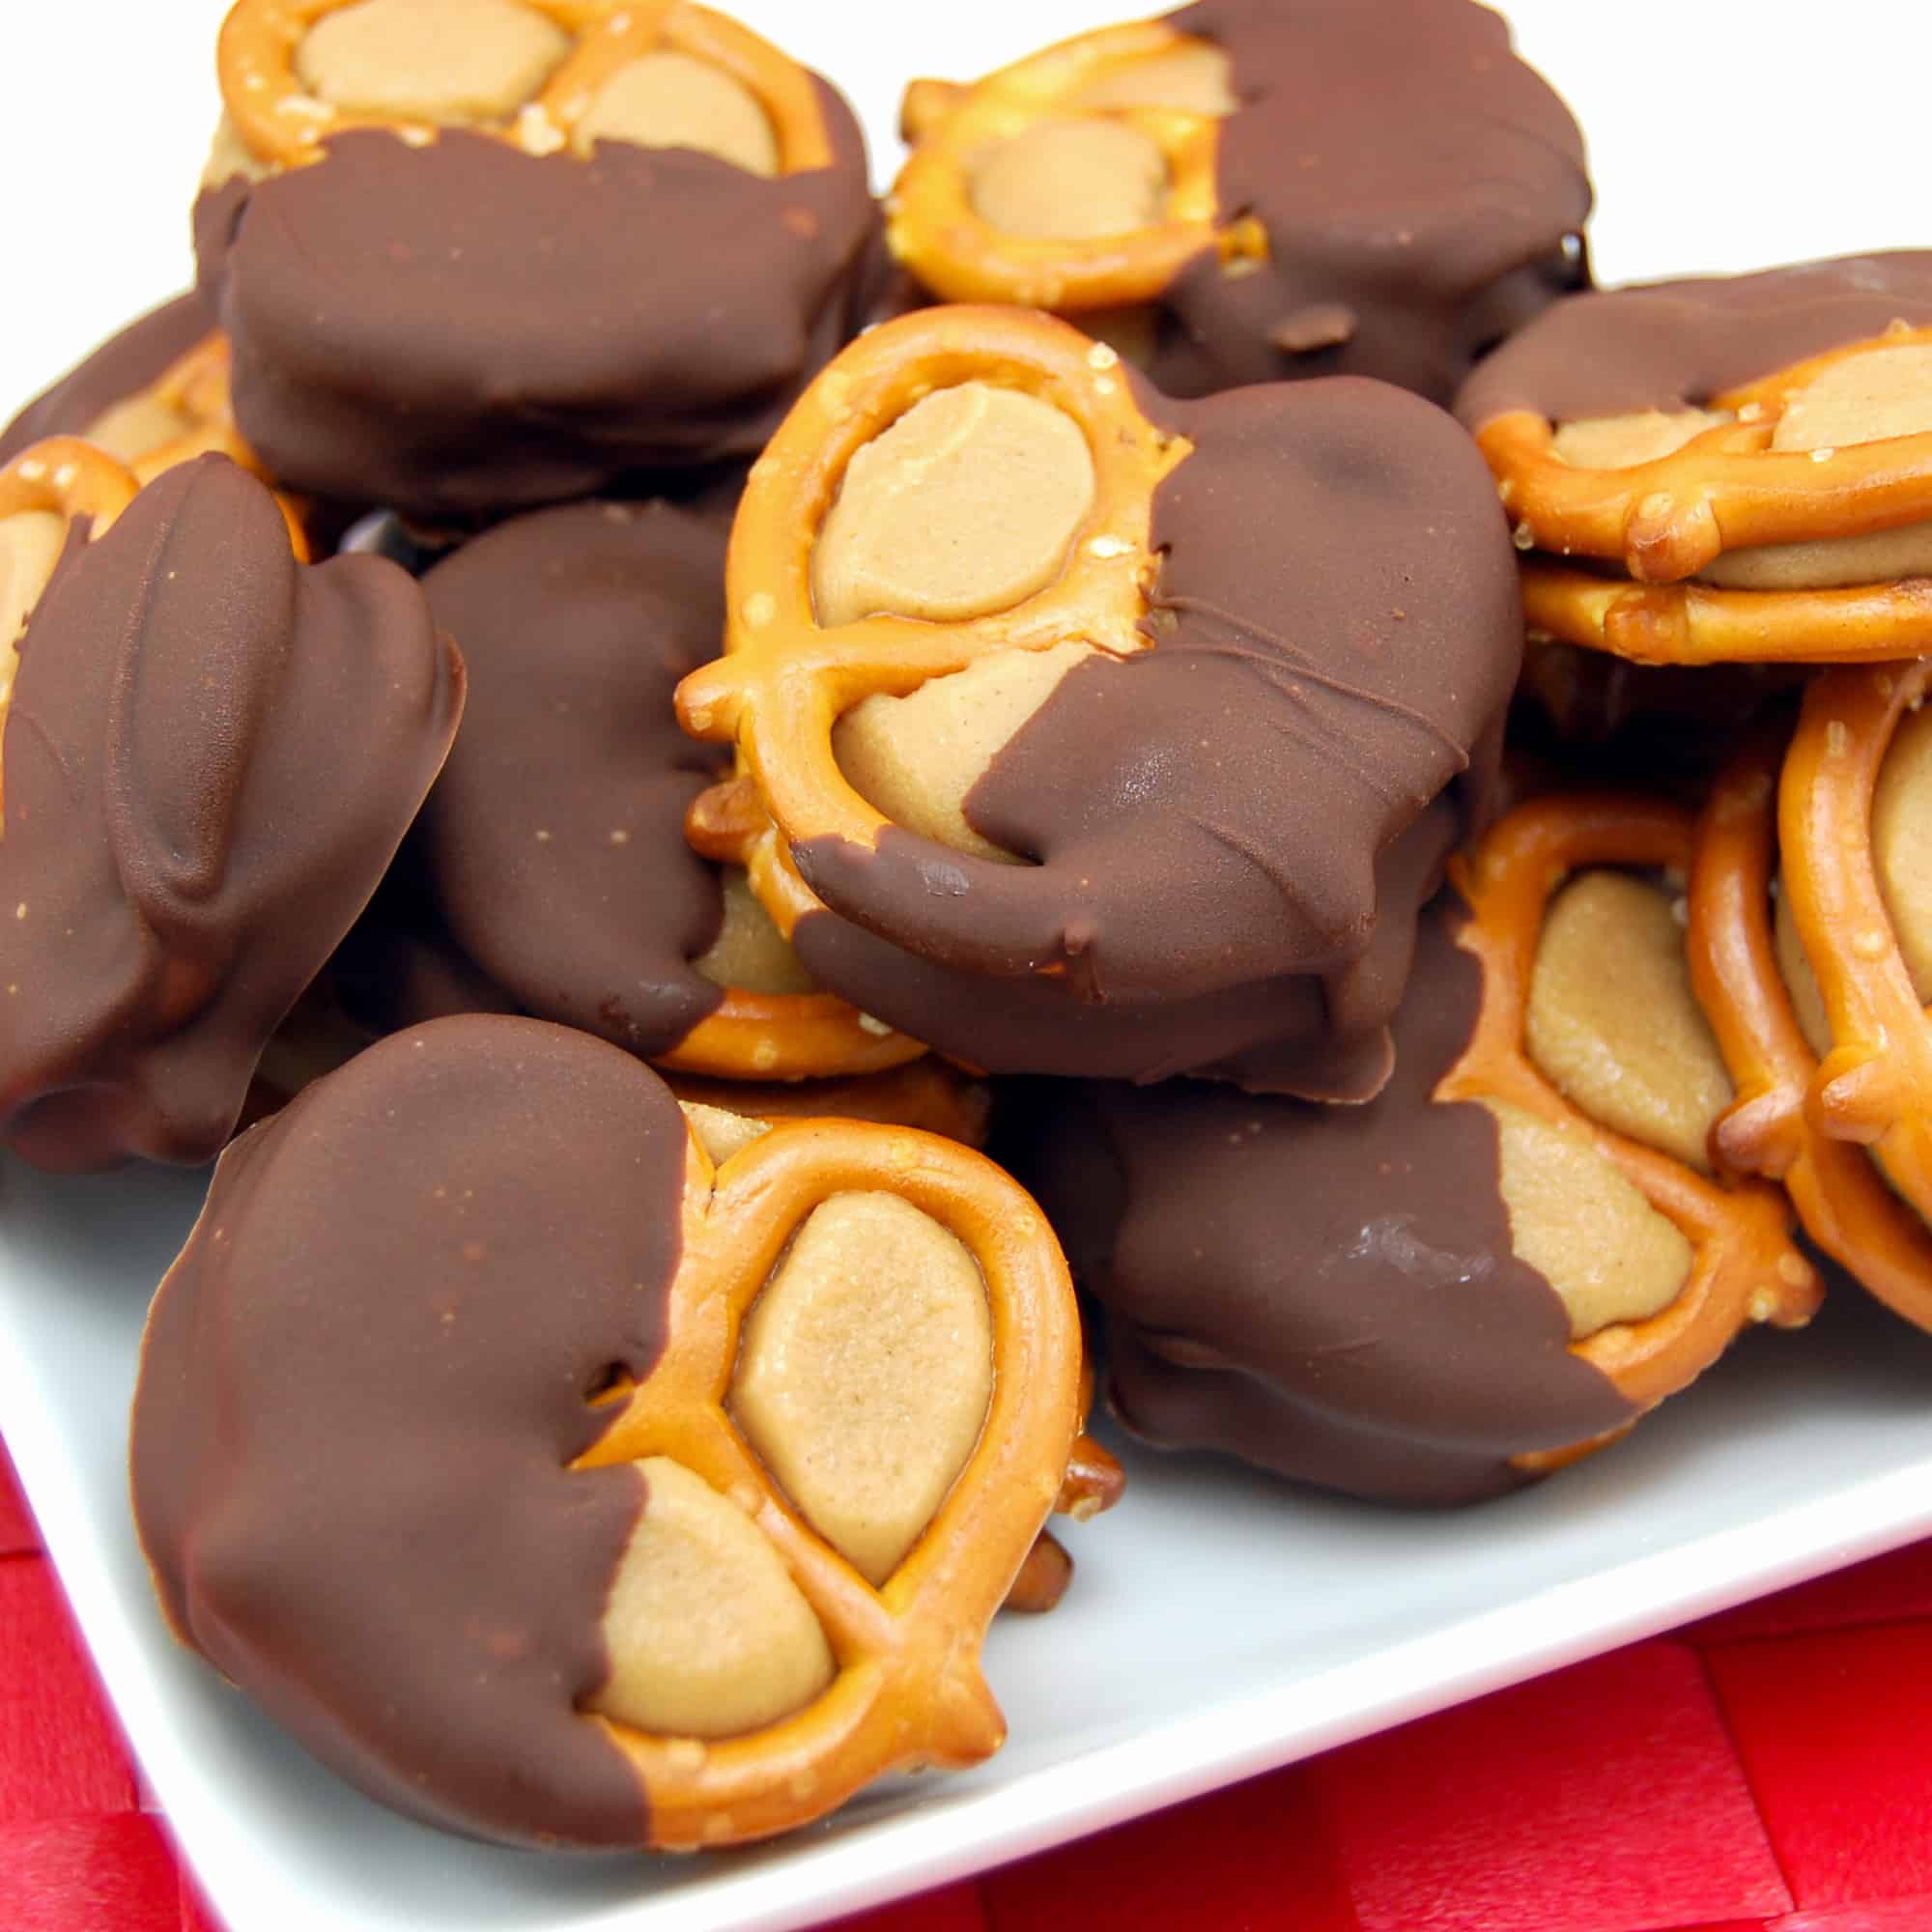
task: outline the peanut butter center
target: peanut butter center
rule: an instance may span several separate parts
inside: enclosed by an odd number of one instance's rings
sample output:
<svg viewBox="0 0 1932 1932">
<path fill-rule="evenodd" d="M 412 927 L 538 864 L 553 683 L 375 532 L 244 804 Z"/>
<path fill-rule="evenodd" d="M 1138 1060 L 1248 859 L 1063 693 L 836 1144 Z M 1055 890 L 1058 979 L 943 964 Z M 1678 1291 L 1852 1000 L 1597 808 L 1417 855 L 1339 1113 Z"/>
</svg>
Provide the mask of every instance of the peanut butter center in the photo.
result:
<svg viewBox="0 0 1932 1932">
<path fill-rule="evenodd" d="M 730 1413 L 806 1520 L 875 1586 L 891 1577 L 929 1522 L 979 1441 L 993 1389 L 991 1316 L 979 1265 L 957 1236 L 894 1194 L 851 1193 L 833 1197 L 812 1211 L 745 1321 L 729 1399 Z"/>
<path fill-rule="evenodd" d="M 1073 96 L 1073 105 L 1092 111 L 1140 107 L 1163 108 L 1216 118 L 1231 114 L 1238 104 L 1232 85 L 1232 62 L 1224 49 L 1208 42 L 1191 40 L 1167 52 L 1119 63 L 1104 71 Z"/>
<path fill-rule="evenodd" d="M 978 158 L 968 187 L 974 209 L 989 226 L 1005 235 L 1031 240 L 1082 241 L 1125 235 L 1159 222 L 1168 185 L 1167 164 L 1161 150 L 1149 135 L 1122 122 L 1095 118 L 1044 121 L 991 146 Z"/>
<path fill-rule="evenodd" d="M 721 1166 L 772 1129 L 768 1122 L 703 1102 L 681 1100 L 679 1104 L 704 1151 L 715 1166 Z"/>
<path fill-rule="evenodd" d="M 837 1666 L 822 1629 L 775 1549 L 741 1510 L 680 1463 L 654 1456 L 638 1464 L 646 1487 L 645 1502 L 610 1593 L 602 1627 L 611 1662 L 610 1678 L 590 1702 L 597 1712 L 650 1734 L 704 1738 L 732 1737 L 769 1725 L 803 1708 L 832 1682 Z"/>
<path fill-rule="evenodd" d="M 1528 1052 L 1540 1071 L 1583 1113 L 1605 1125 L 1707 1173 L 1709 1131 L 1734 1094 L 1712 1031 L 1690 989 L 1684 939 L 1669 894 L 1646 880 L 1607 869 L 1578 875 L 1552 902 L 1544 925 L 1532 978 L 1527 1019 Z"/>
<path fill-rule="evenodd" d="M 110 406 L 82 431 L 83 438 L 131 467 L 152 452 L 189 435 L 195 426 L 187 415 L 145 388 Z"/>
<path fill-rule="evenodd" d="M 964 816 L 964 802 L 998 753 L 1037 711 L 1074 665 L 1094 654 L 1091 646 L 1071 642 L 1038 652 L 1015 650 L 995 653 L 955 673 L 931 680 L 903 698 L 876 693 L 846 714 L 835 727 L 834 750 L 842 773 L 861 795 L 895 824 L 966 853 L 1007 863 L 1022 862 L 977 833 Z"/>
<path fill-rule="evenodd" d="M 295 49 L 296 75 L 311 95 L 355 113 L 457 125 L 506 121 L 536 94 L 571 48 L 571 39 L 543 14 L 518 0 L 362 0 L 320 18 Z"/>
<path fill-rule="evenodd" d="M 1671 412 L 1649 410 L 1611 417 L 1580 419 L 1561 425 L 1553 434 L 1553 453 L 1561 460 L 1578 469 L 1616 469 L 1651 462 L 1675 452 L 1698 435 L 1731 418 L 1694 408 Z"/>
<path fill-rule="evenodd" d="M 27 510 L 0 518 L 0 725 L 4 721 L 18 665 L 17 643 L 28 619 L 54 570 L 66 539 L 66 525 L 60 517 L 48 511 Z"/>
<path fill-rule="evenodd" d="M 1801 1031 L 1815 1055 L 1822 1060 L 1832 1049 L 1831 1026 L 1816 975 L 1799 934 L 1791 907 L 1790 895 L 1780 880 L 1776 901 L 1774 930 L 1777 963 Z"/>
<path fill-rule="evenodd" d="M 1569 1312 L 1572 1339 L 1577 1342 L 1612 1324 L 1645 1320 L 1670 1305 L 1689 1280 L 1694 1257 L 1690 1242 L 1580 1132 L 1558 1126 L 1503 1101 L 1485 1101 L 1499 1125 L 1500 1188 L 1518 1257 L 1544 1276 Z"/>
<path fill-rule="evenodd" d="M 1898 945 L 1921 1005 L 1932 1001 L 1932 710 L 1922 709 L 1904 717 L 1883 762 L 1875 791 L 1871 830 L 1874 866 Z"/>
<path fill-rule="evenodd" d="M 573 128 L 573 143 L 585 156 L 598 139 L 621 141 L 647 148 L 684 148 L 709 154 L 765 178 L 780 172 L 778 141 L 769 118 L 756 97 L 733 76 L 712 65 L 678 51 L 659 50 L 625 65 L 606 82 Z"/>
<path fill-rule="evenodd" d="M 729 867 L 723 874 L 724 917 L 720 931 L 709 951 L 693 962 L 695 971 L 717 985 L 759 995 L 810 994 L 818 988 L 792 947 L 784 940 L 752 889 L 748 876 L 741 867 Z"/>
<path fill-rule="evenodd" d="M 1093 508 L 1096 485 L 1092 456 L 1079 426 L 1056 407 L 1023 392 L 974 382 L 933 392 L 853 456 L 811 556 L 813 600 L 819 624 L 835 627 L 876 612 L 952 622 L 1007 610 L 1043 588 L 1060 574 L 1074 537 Z"/>
</svg>

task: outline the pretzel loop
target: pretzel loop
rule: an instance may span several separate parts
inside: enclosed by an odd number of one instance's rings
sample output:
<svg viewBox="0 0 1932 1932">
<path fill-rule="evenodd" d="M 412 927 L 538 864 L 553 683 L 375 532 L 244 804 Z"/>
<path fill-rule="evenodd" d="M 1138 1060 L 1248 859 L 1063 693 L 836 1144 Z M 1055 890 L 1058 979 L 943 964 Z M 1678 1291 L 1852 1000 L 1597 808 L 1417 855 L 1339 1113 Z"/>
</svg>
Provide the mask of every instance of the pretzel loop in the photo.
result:
<svg viewBox="0 0 1932 1932">
<path fill-rule="evenodd" d="M 1149 546 L 1155 485 L 1192 450 L 1186 440 L 1161 432 L 1142 414 L 1113 352 L 1049 317 L 1008 309 L 929 309 L 876 328 L 849 347 L 807 390 L 752 471 L 732 533 L 726 575 L 726 656 L 686 676 L 675 696 L 681 724 L 696 739 L 737 743 L 738 759 L 774 829 L 770 838 L 749 832 L 748 806 L 714 797 L 694 811 L 693 836 L 705 850 L 706 824 L 731 817 L 754 890 L 783 935 L 819 902 L 789 864 L 789 849 L 811 838 L 833 838 L 872 850 L 889 821 L 846 781 L 832 746 L 839 715 L 874 693 L 898 696 L 1001 650 L 1040 650 L 1076 639 L 1120 657 L 1149 647 L 1139 628 L 1154 561 Z M 974 381 L 1021 390 L 1062 411 L 1085 435 L 1096 476 L 1094 505 L 1056 582 L 1007 610 L 951 624 L 883 614 L 830 628 L 816 623 L 810 592 L 811 550 L 852 456 L 929 393 Z M 946 849 L 947 863 L 970 870 L 992 863 Z"/>
<path fill-rule="evenodd" d="M 1483 424 L 1477 440 L 1500 480 L 1504 505 L 1536 549 L 1559 556 L 1580 555 L 1615 561 L 1639 582 L 1671 583 L 1692 576 L 1726 552 L 1776 544 L 1824 540 L 1893 528 L 1932 519 L 1932 432 L 1882 440 L 1832 451 L 1775 451 L 1770 447 L 1777 420 L 1795 396 L 1829 368 L 1871 350 L 1932 342 L 1932 328 L 1896 327 L 1882 336 L 1853 343 L 1711 399 L 1711 408 L 1742 418 L 1706 429 L 1664 457 L 1616 469 L 1581 469 L 1554 454 L 1555 424 L 1531 411 L 1514 411 Z"/>
<path fill-rule="evenodd" d="M 1451 875 L 1471 910 L 1457 942 L 1483 966 L 1483 1001 L 1469 1046 L 1436 1088 L 1437 1100 L 1503 1100 L 1562 1127 L 1579 1130 L 1693 1246 L 1692 1271 L 1675 1300 L 1654 1317 L 1603 1329 L 1571 1346 L 1643 1408 L 1685 1387 L 1711 1363 L 1747 1321 L 1800 1327 L 1815 1313 L 1821 1293 L 1816 1272 L 1789 1241 L 1790 1211 L 1777 1190 L 1754 1179 L 1719 1188 L 1671 1157 L 1603 1126 L 1565 1099 L 1531 1064 L 1524 1040 L 1531 982 L 1548 901 L 1571 871 L 1595 865 L 1689 869 L 1694 845 L 1691 815 L 1662 801 L 1607 794 L 1577 794 L 1532 801 L 1497 824 L 1473 854 L 1453 860 Z"/>
<path fill-rule="evenodd" d="M 1759 732 L 1720 774 L 1699 822 L 1689 895 L 1688 952 L 1693 983 L 1739 1095 L 1714 1130 L 1713 1151 L 1725 1169 L 1783 1182 L 1810 1236 L 1893 1310 L 1921 1326 L 1932 1326 L 1932 1229 L 1888 1188 L 1862 1151 L 1817 1131 L 1804 1104 L 1819 1065 L 1800 1026 L 1778 964 L 1770 909 L 1775 870 L 1777 778 L 1787 732 Z"/>
<path fill-rule="evenodd" d="M 683 52 L 722 70 L 754 95 L 772 126 L 783 173 L 829 167 L 834 155 L 812 77 L 758 36 L 724 15 L 686 0 L 526 0 L 579 43 L 509 127 L 474 128 L 540 156 L 568 147 L 572 131 L 606 81 L 624 66 L 662 47 Z M 437 137 L 435 125 L 346 109 L 307 94 L 295 71 L 295 50 L 319 19 L 355 0 L 237 0 L 224 21 L 218 42 L 217 67 L 225 109 L 243 145 L 261 161 L 286 169 L 321 160 L 327 138 L 358 128 L 389 128 L 418 146 Z"/>
<path fill-rule="evenodd" d="M 1035 305 L 1071 314 L 1154 300 L 1192 259 L 1211 248 L 1224 261 L 1265 258 L 1266 237 L 1253 219 L 1220 223 L 1216 171 L 1218 123 L 1209 115 L 1155 106 L 1106 109 L 1107 118 L 1138 129 L 1161 152 L 1167 170 L 1164 220 L 1127 234 L 1082 240 L 1033 239 L 1006 234 L 990 225 L 974 205 L 971 179 L 976 160 L 989 146 L 1077 106 L 1080 94 L 1101 75 L 1201 44 L 1160 19 L 1107 28 L 1050 47 L 961 90 L 914 82 L 902 119 L 916 145 L 888 201 L 888 244 L 895 256 L 944 301 Z"/>
<path fill-rule="evenodd" d="M 745 1737 L 708 1744 L 652 1737 L 603 1719 L 645 1785 L 655 1844 L 674 1848 L 753 1838 L 821 1813 L 886 1770 L 919 1764 L 956 1766 L 980 1761 L 1004 1741 L 1005 1723 L 978 1666 L 979 1636 L 1001 1605 L 1057 1498 L 1080 1423 L 1081 1333 L 1065 1266 L 1038 1210 L 1016 1184 L 977 1155 L 928 1133 L 820 1122 L 778 1126 L 715 1171 L 694 1134 L 688 1146 L 682 1256 L 663 1355 L 611 1428 L 576 1467 L 594 1467 L 668 1455 L 743 1506 L 779 1553 L 823 1626 L 839 1668 L 832 1686 L 802 1712 Z M 742 1322 L 805 1217 L 831 1195 L 865 1189 L 894 1193 L 948 1228 L 974 1254 L 983 1275 L 993 1324 L 994 1393 L 978 1443 L 932 1520 L 895 1573 L 876 1591 L 805 1522 L 724 1413 Z"/>
</svg>

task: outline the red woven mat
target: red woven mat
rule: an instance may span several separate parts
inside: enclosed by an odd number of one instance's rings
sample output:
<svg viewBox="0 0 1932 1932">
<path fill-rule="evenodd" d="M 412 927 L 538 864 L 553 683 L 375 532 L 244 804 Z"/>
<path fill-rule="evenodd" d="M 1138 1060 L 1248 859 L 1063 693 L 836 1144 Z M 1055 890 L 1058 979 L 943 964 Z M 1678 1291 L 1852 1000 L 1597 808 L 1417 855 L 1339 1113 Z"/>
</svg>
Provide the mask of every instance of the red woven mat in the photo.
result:
<svg viewBox="0 0 1932 1932">
<path fill-rule="evenodd" d="M 1932 1932 L 1932 1542 L 942 1891 L 846 1921 L 849 1932 L 1012 1932 L 1094 1926 L 1113 1932 Z M 90 1670 L 35 1526 L 0 1454 L 0 1932 L 221 1932 L 182 1871 Z"/>
</svg>

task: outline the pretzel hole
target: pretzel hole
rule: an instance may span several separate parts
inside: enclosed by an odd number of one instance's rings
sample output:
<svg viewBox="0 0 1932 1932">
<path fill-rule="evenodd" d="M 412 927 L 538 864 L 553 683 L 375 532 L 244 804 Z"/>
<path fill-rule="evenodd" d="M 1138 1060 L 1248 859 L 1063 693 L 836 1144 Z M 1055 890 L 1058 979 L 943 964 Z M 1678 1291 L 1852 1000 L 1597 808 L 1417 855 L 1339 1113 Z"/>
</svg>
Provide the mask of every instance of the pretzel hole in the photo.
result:
<svg viewBox="0 0 1932 1932">
<path fill-rule="evenodd" d="M 733 1737 L 770 1725 L 806 1706 L 831 1683 L 837 1667 L 823 1630 L 777 1552 L 743 1512 L 686 1467 L 663 1456 L 637 1463 L 644 1488 L 643 1506 L 612 1583 L 602 1623 L 611 1673 L 590 1703 L 600 1714 L 647 1733 L 702 1738 Z"/>
<path fill-rule="evenodd" d="M 504 122 L 534 97 L 573 45 L 569 36 L 543 14 L 518 0 L 359 0 L 320 18 L 295 49 L 297 77 L 311 96 L 356 114 L 456 125 Z"/>
<path fill-rule="evenodd" d="M 1620 870 L 1599 869 L 1578 874 L 1553 900 L 1548 910 L 1532 975 L 1525 1037 L 1532 1063 L 1572 1103 L 1592 1120 L 1709 1173 L 1708 1135 L 1735 1095 L 1715 1038 L 1690 987 L 1684 936 L 1673 895 L 1656 883 Z"/>
<path fill-rule="evenodd" d="M 1698 408 L 1670 412 L 1649 410 L 1610 417 L 1580 419 L 1558 426 L 1552 439 L 1552 451 L 1559 460 L 1582 469 L 1618 469 L 1652 462 L 1674 453 L 1696 436 L 1732 419 L 1728 414 L 1714 413 Z"/>
<path fill-rule="evenodd" d="M 729 866 L 723 871 L 723 918 L 718 936 L 704 954 L 693 961 L 693 970 L 718 986 L 764 995 L 810 994 L 818 987 L 757 898 L 743 868 Z"/>
<path fill-rule="evenodd" d="M 680 1101 L 683 1112 L 714 1166 L 721 1166 L 771 1130 L 769 1122 L 703 1102 Z"/>
<path fill-rule="evenodd" d="M 1205 41 L 1190 41 L 1167 52 L 1128 60 L 1113 66 L 1080 88 L 1070 99 L 1069 104 L 1088 111 L 1151 107 L 1217 118 L 1233 113 L 1238 105 L 1233 87 L 1233 65 L 1225 49 Z"/>
<path fill-rule="evenodd" d="M 891 1577 L 933 1517 L 978 1443 L 990 1404 L 993 1380 L 991 1316 L 983 1278 L 971 1253 L 949 1230 L 895 1195 L 869 1192 L 834 1195 L 808 1217 L 744 1322 L 728 1406 L 741 1430 L 809 1523 L 875 1586 Z"/>
<path fill-rule="evenodd" d="M 773 125 L 758 98 L 734 76 L 706 62 L 673 50 L 658 50 L 622 66 L 605 82 L 574 126 L 572 139 L 578 154 L 588 156 L 596 140 L 614 140 L 653 149 L 684 148 L 711 155 L 754 174 L 770 178 L 780 172 L 780 148 Z"/>
<path fill-rule="evenodd" d="M 1542 1274 L 1566 1306 L 1575 1342 L 1611 1325 L 1645 1320 L 1665 1308 L 1683 1293 L 1694 1257 L 1689 1241 L 1579 1130 L 1548 1122 L 1505 1101 L 1485 1100 L 1498 1126 L 1500 1183 L 1516 1256 Z"/>
<path fill-rule="evenodd" d="M 66 540 L 66 521 L 52 512 L 38 509 L 16 512 L 0 519 L 0 719 L 4 717 L 17 667 L 17 643 L 28 618 L 50 579 Z"/>
<path fill-rule="evenodd" d="M 976 213 L 995 231 L 1014 238 L 1054 241 L 1085 241 L 1125 235 L 1159 223 L 1169 185 L 1167 160 L 1156 141 L 1123 122 L 1096 118 L 1044 120 L 1010 137 L 992 143 L 978 156 L 969 173 L 969 194 Z"/>
<path fill-rule="evenodd" d="M 1096 497 L 1093 458 L 1080 428 L 1061 409 L 1022 391 L 973 382 L 930 393 L 853 455 L 812 552 L 812 596 L 818 623 L 834 627 L 882 612 L 937 621 L 958 621 L 1010 609 L 1055 581 Z"/>
<path fill-rule="evenodd" d="M 1075 665 L 1095 654 L 1090 645 L 1069 642 L 1041 651 L 1011 650 L 993 653 L 960 671 L 933 679 L 902 698 L 875 693 L 843 716 L 834 729 L 834 753 L 848 782 L 881 813 L 905 829 L 972 855 L 1015 865 L 1024 861 L 980 835 L 965 818 L 965 801 L 1002 749 L 1015 737 Z"/>
</svg>

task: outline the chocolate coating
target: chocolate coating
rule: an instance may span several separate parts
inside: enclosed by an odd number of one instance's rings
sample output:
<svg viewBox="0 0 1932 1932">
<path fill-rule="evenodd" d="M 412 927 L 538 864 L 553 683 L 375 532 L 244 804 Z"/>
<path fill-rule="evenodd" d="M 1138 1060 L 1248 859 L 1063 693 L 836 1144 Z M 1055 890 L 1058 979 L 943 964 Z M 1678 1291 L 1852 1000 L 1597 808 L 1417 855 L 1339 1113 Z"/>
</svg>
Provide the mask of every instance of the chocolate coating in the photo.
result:
<svg viewBox="0 0 1932 1932">
<path fill-rule="evenodd" d="M 641 1056 L 668 1051 L 720 1004 L 723 990 L 691 968 L 717 938 L 724 911 L 717 868 L 694 854 L 682 835 L 685 810 L 717 773 L 717 753 L 681 734 L 670 699 L 679 678 L 715 655 L 724 627 L 724 532 L 719 522 L 662 504 L 590 503 L 529 514 L 496 527 L 434 567 L 422 581 L 436 622 L 458 639 L 469 673 L 469 699 L 457 742 L 426 807 L 416 835 L 432 896 L 451 936 L 476 968 L 527 1012 L 591 1031 Z"/>
<path fill-rule="evenodd" d="M 1130 1008 L 1244 998 L 1286 979 L 1319 976 L 1331 1012 L 1378 935 L 1383 856 L 1450 786 L 1465 831 L 1481 824 L 1522 638 L 1514 554 L 1488 469 L 1443 412 L 1387 384 L 1345 381 L 1270 386 L 1181 406 L 1145 395 L 1147 412 L 1196 444 L 1155 491 L 1151 541 L 1163 556 L 1148 621 L 1156 648 L 1121 661 L 1094 657 L 1074 668 L 967 796 L 966 817 L 989 840 L 1037 862 L 1015 867 L 968 858 L 892 827 L 872 851 L 826 838 L 794 848 L 800 870 L 833 912 L 923 959 L 969 975 L 1049 986 L 1064 1011 L 1083 1002 Z M 851 983 L 802 922 L 798 946 L 810 969 L 834 990 L 925 1039 L 935 1033 Z M 1380 1028 L 1400 986 L 1345 1031 Z M 1437 849 L 1412 871 L 1431 890 Z M 1170 1064 L 1131 1069 L 1141 1078 L 1180 1069 Z M 1278 1038 L 1297 1027 L 1284 1001 Z"/>
<path fill-rule="evenodd" d="M 1480 967 L 1452 941 L 1456 914 L 1438 905 L 1421 923 L 1413 980 L 1396 1023 L 1395 1074 L 1378 1098 L 1361 1108 L 1324 1108 L 1178 1081 L 1148 1090 L 1105 1084 L 1032 1089 L 1017 1106 L 1015 1168 L 1052 1218 L 1077 1277 L 1107 1309 L 1115 1407 L 1132 1429 L 1159 1444 L 1223 1451 L 1297 1480 L 1378 1499 L 1445 1505 L 1502 1492 L 1522 1481 L 1510 1457 L 1572 1444 L 1629 1423 L 1637 1412 L 1604 1374 L 1570 1350 L 1568 1316 L 1547 1279 L 1513 1255 L 1493 1116 L 1476 1103 L 1435 1103 L 1432 1091 L 1468 1044 L 1480 1001 Z"/>
<path fill-rule="evenodd" d="M 1553 306 L 1482 366 L 1456 400 L 1457 414 L 1473 432 L 1505 413 L 1528 410 L 1556 423 L 1618 415 L 1645 410 L 1679 411 L 1833 348 L 1881 334 L 1894 319 L 1921 327 L 1932 324 L 1932 251 L 1901 251 L 1804 264 L 1743 275 L 1694 278 L 1575 296 Z"/>
<path fill-rule="evenodd" d="M 1167 392 L 1188 396 L 1290 376 L 1360 374 L 1398 384 L 1446 406 L 1479 356 L 1588 274 L 1575 242 L 1593 202 L 1581 135 L 1559 97 L 1512 52 L 1507 23 L 1489 8 L 1459 0 L 1209 0 L 1168 16 L 1176 30 L 1219 43 L 1230 57 L 1239 108 L 1220 123 L 1216 179 L 1222 219 L 1254 215 L 1268 235 L 1268 259 L 1255 271 L 1230 277 L 1211 250 L 1192 261 L 1164 296 L 1168 316 L 1150 373 Z"/>
<path fill-rule="evenodd" d="M 0 1033 L 0 1138 L 31 1161 L 62 1170 L 104 1166 L 131 1154 L 188 1163 L 211 1159 L 232 1131 L 261 1048 L 374 892 L 444 755 L 463 706 L 462 665 L 434 629 L 420 590 L 396 567 L 367 556 L 299 567 L 270 492 L 224 458 L 207 456 L 165 473 L 95 543 L 71 540 L 26 631 L 4 739 L 5 832 L 0 840 L 0 898 L 9 908 L 5 1033 Z"/>
<path fill-rule="evenodd" d="M 635 1846 L 646 1831 L 644 1793 L 604 1724 L 578 1712 L 610 1675 L 601 1624 L 607 1594 L 645 1498 L 634 1466 L 570 1471 L 623 1409 L 590 1404 L 615 1369 L 640 1382 L 659 1359 L 680 1251 L 687 1133 L 678 1106 L 649 1069 L 598 1040 L 524 1018 L 443 1020 L 373 1047 L 239 1141 L 220 1160 L 202 1218 L 155 1299 L 131 1423 L 133 1496 L 139 1533 L 173 1629 L 344 1776 L 387 1804 L 443 1827 L 508 1841 Z"/>
<path fill-rule="evenodd" d="M 564 154 L 537 158 L 486 136 L 451 129 L 418 150 L 381 130 L 354 130 L 328 141 L 326 159 L 251 185 L 240 177 L 199 197 L 194 220 L 202 293 L 233 339 L 236 418 L 273 473 L 292 486 L 328 497 L 382 501 L 421 517 L 471 517 L 590 494 L 630 470 L 698 466 L 756 453 L 803 385 L 850 335 L 852 289 L 876 220 L 860 132 L 843 101 L 821 83 L 820 97 L 837 161 L 832 168 L 763 179 L 704 154 L 601 142 L 588 161 Z"/>
<path fill-rule="evenodd" d="M 0 466 L 10 462 L 32 443 L 53 436 L 81 434 L 110 407 L 149 386 L 212 331 L 214 323 L 198 296 L 190 292 L 157 307 L 104 343 L 68 374 L 25 407 L 0 434 Z"/>
</svg>

